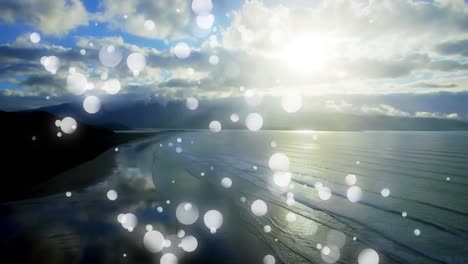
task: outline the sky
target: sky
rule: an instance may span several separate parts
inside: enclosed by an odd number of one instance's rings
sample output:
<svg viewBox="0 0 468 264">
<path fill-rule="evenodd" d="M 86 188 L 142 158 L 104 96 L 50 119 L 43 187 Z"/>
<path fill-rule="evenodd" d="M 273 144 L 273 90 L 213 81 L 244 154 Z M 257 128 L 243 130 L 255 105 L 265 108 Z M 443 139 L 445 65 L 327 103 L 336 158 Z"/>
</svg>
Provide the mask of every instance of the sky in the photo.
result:
<svg viewBox="0 0 468 264">
<path fill-rule="evenodd" d="M 468 4 L 462 0 L 326 0 L 247 0 L 120 0 L 2 0 L 0 6 L 0 109 L 7 110 L 29 109 L 73 101 L 82 102 L 91 96 L 87 106 L 92 108 L 97 99 L 102 104 L 110 104 L 115 101 L 130 103 L 143 99 L 182 100 L 192 97 L 205 102 L 242 97 L 246 91 L 268 97 L 301 96 L 305 110 L 309 101 L 321 102 L 318 107 L 331 111 L 386 114 L 390 115 L 468 119 Z"/>
</svg>

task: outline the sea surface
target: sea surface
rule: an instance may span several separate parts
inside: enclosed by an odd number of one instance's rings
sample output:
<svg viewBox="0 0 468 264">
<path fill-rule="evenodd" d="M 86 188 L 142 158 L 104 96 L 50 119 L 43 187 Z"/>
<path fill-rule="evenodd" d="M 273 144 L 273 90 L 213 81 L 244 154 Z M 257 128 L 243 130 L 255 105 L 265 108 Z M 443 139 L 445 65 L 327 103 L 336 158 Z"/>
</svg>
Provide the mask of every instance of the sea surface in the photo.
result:
<svg viewBox="0 0 468 264">
<path fill-rule="evenodd" d="M 94 160 L 60 175 L 44 185 L 67 186 L 62 192 L 45 197 L 7 203 L 0 206 L 0 250 L 3 256 L 15 258 L 18 263 L 172 263 L 160 259 L 164 254 L 173 253 L 180 263 L 271 263 L 271 256 L 278 263 L 358 263 L 360 252 L 369 248 L 378 255 L 378 263 L 372 256 L 361 260 L 361 264 L 384 263 L 468 263 L 468 132 L 395 132 L 223 131 L 216 133 L 205 131 L 188 131 L 160 134 L 111 149 Z M 151 254 L 145 246 L 144 238 L 148 230 L 159 231 L 167 241 L 161 252 Z M 187 203 L 199 213 L 195 223 L 188 225 L 182 224 L 176 213 L 178 207 Z M 223 220 L 214 235 L 204 222 L 204 214 L 211 209 L 221 213 Z M 185 236 L 195 236 L 198 245 L 192 253 L 180 247 Z M 278 152 L 289 159 L 288 171 L 277 172 L 275 168 L 285 165 L 283 161 L 270 158 Z M 122 223 L 122 215 L 135 215 L 138 221 L 130 228 Z M 254 215 L 257 200 L 263 201 L 267 207 L 266 215 Z M 80 186 L 81 177 L 101 179 L 90 186 Z M 110 189 L 118 193 L 115 200 L 108 199 Z"/>
</svg>

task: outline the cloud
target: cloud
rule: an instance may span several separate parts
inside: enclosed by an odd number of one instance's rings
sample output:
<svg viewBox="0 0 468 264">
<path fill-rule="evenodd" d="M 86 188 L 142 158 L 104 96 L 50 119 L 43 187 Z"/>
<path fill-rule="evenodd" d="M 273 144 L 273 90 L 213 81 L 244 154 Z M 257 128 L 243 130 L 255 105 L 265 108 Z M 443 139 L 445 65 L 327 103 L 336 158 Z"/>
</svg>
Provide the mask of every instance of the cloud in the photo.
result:
<svg viewBox="0 0 468 264">
<path fill-rule="evenodd" d="M 429 118 L 439 118 L 440 116 L 440 114 L 439 113 L 427 112 L 416 112 L 415 115 L 416 117 Z"/>
<path fill-rule="evenodd" d="M 325 103 L 326 111 L 330 111 L 337 112 L 357 114 L 372 115 L 382 115 L 402 117 L 436 118 L 457 119 L 461 118 L 458 113 L 450 113 L 430 112 L 420 111 L 412 113 L 403 110 L 391 105 L 385 104 L 372 104 L 372 102 L 368 102 L 364 104 L 359 105 L 359 104 L 354 105 L 350 103 L 343 100 L 326 100 Z"/>
<path fill-rule="evenodd" d="M 451 113 L 449 114 L 448 115 L 447 113 L 446 118 L 451 119 L 458 119 L 460 118 L 458 114 L 459 113 Z"/>
<path fill-rule="evenodd" d="M 118 78 L 122 86 L 120 93 L 157 93 L 171 98 L 180 97 L 188 92 L 195 94 L 203 90 L 197 90 L 202 80 L 207 83 L 203 86 L 206 90 L 224 88 L 224 86 L 215 87 L 208 80 L 211 66 L 208 62 L 209 54 L 193 49 L 189 58 L 182 60 L 175 57 L 170 50 L 163 52 L 153 48 L 136 46 L 125 42 L 122 37 L 105 37 L 101 38 L 85 37 L 77 37 L 76 42 L 77 48 L 67 48 L 60 46 L 43 43 L 33 45 L 24 35 L 21 36 L 11 44 L 0 44 L 0 60 L 4 63 L 0 68 L 0 80 L 5 79 L 18 84 L 23 92 L 29 95 L 44 95 L 65 96 L 69 94 L 66 88 L 66 79 L 69 74 L 69 69 L 73 67 L 77 71 L 84 74 L 90 82 L 94 83 L 95 89 L 88 92 L 88 94 L 106 95 L 100 88 L 105 84 L 101 79 L 101 74 L 106 73 L 111 78 Z M 121 63 L 116 68 L 108 68 L 102 65 L 99 60 L 99 50 L 106 45 L 112 45 L 121 50 L 123 55 Z M 146 58 L 146 67 L 136 78 L 132 73 L 127 67 L 126 57 L 133 52 L 141 52 Z M 53 75 L 46 71 L 40 62 L 42 56 L 57 56 L 60 60 L 60 67 L 57 74 Z M 86 55 L 80 55 L 80 49 L 86 49 Z M 169 91 L 161 91 L 165 88 Z"/>
<path fill-rule="evenodd" d="M 453 113 L 445 114 L 437 112 L 417 112 L 413 115 L 416 117 L 427 118 L 436 118 L 455 119 L 460 119 L 460 115 L 459 117 L 458 113 Z"/>
<path fill-rule="evenodd" d="M 189 24 L 191 11 L 186 0 L 165 0 L 161 1 L 147 0 L 128 0 L 124 1 L 104 0 L 102 4 L 104 10 L 99 19 L 113 27 L 121 30 L 130 34 L 142 37 L 155 39 L 176 38 L 180 38 L 184 36 L 184 30 Z M 149 30 L 144 27 L 144 22 L 151 19 L 155 24 L 154 30 Z"/>
<path fill-rule="evenodd" d="M 63 35 L 67 33 L 71 30 L 80 26 L 84 26 L 88 24 L 88 14 L 82 2 L 78 0 L 23 0 L 19 1 L 15 0 L 2 0 L 0 3 L 0 19 L 8 23 L 20 22 L 24 22 L 34 27 L 37 27 L 43 34 L 59 35 Z"/>
<path fill-rule="evenodd" d="M 405 57 L 399 58 L 377 59 L 357 59 L 348 63 L 344 63 L 344 69 L 354 76 L 362 77 L 367 78 L 394 78 L 404 76 L 411 74 L 413 70 L 424 68 L 424 66 L 430 62 L 430 60 L 428 56 L 424 54 L 412 54 Z"/>
<path fill-rule="evenodd" d="M 448 72 L 468 72 L 468 66 L 458 58 L 441 56 L 434 49 L 434 39 L 445 41 L 452 41 L 453 36 L 468 35 L 468 9 L 463 1 L 435 1 L 431 2 L 399 0 L 391 1 L 321 1 L 313 3 L 301 1 L 291 5 L 289 1 L 278 4 L 266 4 L 260 0 L 247 1 L 240 9 L 230 13 L 231 25 L 221 30 L 219 45 L 213 45 L 211 39 L 204 43 L 204 48 L 217 47 L 218 52 L 228 58 L 231 67 L 236 67 L 242 70 L 234 80 L 220 73 L 226 71 L 227 64 L 221 64 L 214 70 L 213 79 L 221 79 L 232 84 L 271 89 L 276 86 L 287 87 L 307 93 L 317 86 L 323 92 L 333 91 L 338 87 L 359 87 L 356 91 L 367 90 L 385 92 L 392 92 L 392 85 L 377 84 L 373 81 L 381 81 L 402 79 L 425 71 Z M 313 41 L 296 51 L 300 60 L 310 60 L 300 62 L 306 70 L 302 72 L 290 66 L 294 63 L 287 51 L 289 46 L 303 36 L 312 36 Z M 325 57 L 324 63 L 317 69 L 308 72 L 307 67 L 314 64 L 321 56 Z M 220 85 L 223 81 L 210 80 Z M 354 81 L 359 81 L 360 85 L 353 85 Z"/>
<path fill-rule="evenodd" d="M 431 2 L 421 1 L 395 0 L 367 1 L 341 1 L 337 0 L 321 1 L 315 5 L 289 6 L 286 1 L 281 5 L 268 6 L 257 0 L 248 1 L 239 11 L 232 12 L 232 25 L 222 32 L 224 46 L 235 49 L 239 47 L 247 50 L 266 53 L 284 45 L 303 34 L 311 34 L 328 37 L 339 50 L 347 56 L 358 57 L 365 57 L 374 55 L 385 56 L 396 54 L 402 54 L 416 50 L 423 52 L 428 52 L 432 50 L 432 44 L 434 39 L 442 40 L 468 32 L 468 9 L 463 0 L 449 1 L 435 1 Z"/>
<path fill-rule="evenodd" d="M 383 104 L 379 105 L 365 105 L 360 107 L 360 111 L 363 113 L 367 114 L 371 114 L 376 115 L 374 114 L 383 115 L 395 116 L 406 117 L 410 117 L 411 115 L 410 113 L 403 111 L 392 106 L 390 105 Z"/>
<path fill-rule="evenodd" d="M 392 114 L 402 116 L 429 117 L 445 118 L 452 113 L 457 113 L 460 118 L 468 116 L 468 109 L 466 102 L 468 99 L 468 92 L 431 92 L 429 93 L 403 93 L 381 94 L 334 94 L 308 97 L 304 97 L 304 103 L 303 110 L 307 112 L 314 112 L 329 111 L 360 114 L 369 113 Z"/>
<path fill-rule="evenodd" d="M 468 37 L 468 9 L 464 1 L 420 1 L 398 0 L 364 1 L 358 0 L 302 1 L 263 2 L 257 0 L 245 1 L 239 10 L 228 12 L 228 26 L 220 25 L 201 46 L 197 45 L 196 37 L 189 31 L 195 26 L 189 0 L 162 1 L 138 0 L 121 1 L 102 0 L 97 13 L 86 13 L 82 2 L 75 0 L 26 0 L 0 2 L 0 19 L 9 22 L 22 21 L 43 28 L 47 34 L 62 35 L 81 25 L 86 25 L 90 17 L 108 28 L 98 37 L 69 35 L 76 40 L 76 47 L 70 48 L 45 43 L 31 44 L 28 34 L 21 35 L 14 43 L 0 45 L 0 79 L 22 85 L 26 94 L 51 94 L 59 96 L 68 95 L 64 85 L 70 66 L 84 74 L 98 88 L 87 93 L 99 93 L 102 85 L 101 74 L 106 73 L 112 78 L 118 78 L 122 85 L 121 94 L 148 94 L 180 99 L 190 95 L 209 98 L 240 95 L 239 86 L 262 91 L 266 94 L 280 95 L 295 89 L 303 94 L 388 93 L 419 90 L 413 88 L 429 89 L 433 92 L 446 89 L 464 90 L 468 82 L 461 79 L 468 74 L 468 65 L 463 58 Z M 416 111 L 386 102 L 372 102 L 360 110 L 361 105 L 344 99 L 337 99 L 325 106 L 331 109 L 352 109 L 361 112 L 412 114 Z M 123 51 L 123 59 L 120 65 L 110 69 L 102 66 L 98 59 L 99 50 L 106 45 L 113 45 Z M 142 52 L 146 58 L 146 68 L 138 77 L 134 77 L 126 65 L 126 57 L 132 52 Z M 192 48 L 190 57 L 184 60 L 175 58 L 169 40 L 188 38 Z M 39 63 L 41 56 L 58 56 L 63 64 L 56 75 L 50 75 Z M 138 38 L 129 37 L 126 33 L 145 38 L 164 40 L 165 45 L 158 49 L 138 45 Z M 293 56 L 286 50 L 299 38 L 310 35 L 313 41 L 293 52 Z M 144 22 L 150 19 L 155 23 L 155 30 L 145 30 Z M 309 69 L 321 55 L 325 61 L 316 69 Z M 219 56 L 219 64 L 211 65 L 208 58 L 212 55 Z M 291 57 L 298 57 L 304 67 L 295 67 Z M 214 1 L 215 11 L 227 4 L 223 1 Z M 61 24 L 54 27 L 40 24 L 41 19 L 48 24 Z M 80 55 L 79 49 L 86 49 L 86 55 Z M 426 109 L 415 109 L 420 112 L 433 112 Z M 84 11 L 79 20 L 74 15 Z"/>
<path fill-rule="evenodd" d="M 25 86 L 30 88 L 30 91 L 34 91 L 37 94 L 63 94 L 66 83 L 64 79 L 55 78 L 53 75 L 47 74 L 38 74 L 36 75 L 32 75 L 26 78 L 25 80 L 21 82 L 21 85 Z"/>
<path fill-rule="evenodd" d="M 468 63 L 463 63 L 453 60 L 447 60 L 449 59 L 445 60 L 434 61 L 429 64 L 428 69 L 443 71 L 464 71 L 468 70 Z"/>
<path fill-rule="evenodd" d="M 462 40 L 458 40 L 442 43 L 436 46 L 436 50 L 440 53 L 446 55 L 461 55 L 467 57 L 468 57 L 468 39 L 464 39 Z"/>
<path fill-rule="evenodd" d="M 0 61 L 3 63 L 0 67 L 0 78 L 5 77 L 11 77 L 28 75 L 42 72 L 43 68 L 40 62 L 41 57 L 46 56 L 58 56 L 64 62 L 62 66 L 66 66 L 65 61 L 77 61 L 80 55 L 77 51 L 54 45 L 43 44 L 34 46 L 29 43 L 23 43 L 20 36 L 20 39 L 11 44 L 0 44 Z"/>
<path fill-rule="evenodd" d="M 343 100 L 326 100 L 325 103 L 325 107 L 328 111 L 329 110 L 340 112 L 343 112 L 348 111 L 353 109 L 353 105 Z"/>
<path fill-rule="evenodd" d="M 196 87 L 198 84 L 198 82 L 188 80 L 184 79 L 171 79 L 166 82 L 160 84 L 159 87 L 167 87 L 171 88 L 174 87 L 183 88 L 187 88 Z"/>
<path fill-rule="evenodd" d="M 82 59 L 78 51 L 60 46 L 45 44 L 33 45 L 29 42 L 23 42 L 24 36 L 20 36 L 16 41 L 10 44 L 0 44 L 0 60 L 3 64 L 0 67 L 0 80 L 5 79 L 20 85 L 20 89 L 27 95 L 53 95 L 66 94 L 65 83 L 66 76 L 68 75 L 68 68 L 72 66 L 81 69 L 86 68 L 86 64 Z M 45 56 L 53 56 L 58 56 L 60 63 L 60 67 L 57 74 L 53 75 L 46 71 L 40 63 L 41 58 Z"/>
<path fill-rule="evenodd" d="M 453 88 L 458 87 L 457 85 L 453 83 L 441 84 L 429 82 L 426 82 L 422 81 L 424 82 L 419 82 L 409 85 L 409 87 L 422 88 Z"/>
</svg>

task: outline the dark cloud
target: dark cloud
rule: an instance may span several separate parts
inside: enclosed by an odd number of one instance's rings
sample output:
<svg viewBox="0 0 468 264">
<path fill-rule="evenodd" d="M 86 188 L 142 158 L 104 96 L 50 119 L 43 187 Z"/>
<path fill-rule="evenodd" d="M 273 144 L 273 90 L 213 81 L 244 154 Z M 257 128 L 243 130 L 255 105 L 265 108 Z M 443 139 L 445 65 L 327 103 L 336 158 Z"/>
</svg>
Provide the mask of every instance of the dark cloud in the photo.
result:
<svg viewBox="0 0 468 264">
<path fill-rule="evenodd" d="M 461 71 L 468 70 L 468 63 L 461 63 L 457 61 L 453 60 L 442 60 L 438 61 L 434 61 L 429 64 L 427 68 L 427 69 L 443 71 L 449 72 L 454 71 Z"/>
<path fill-rule="evenodd" d="M 23 63 L 11 64 L 7 64 L 0 66 L 0 77 L 4 77 L 8 78 L 14 76 L 25 74 L 28 74 L 37 71 L 38 65 L 37 63 L 29 63 L 25 62 Z"/>
<path fill-rule="evenodd" d="M 60 56 L 61 59 L 73 60 L 77 60 L 82 57 L 77 50 L 67 49 L 60 46 L 52 46 L 48 45 L 34 46 L 19 45 L 9 44 L 0 44 L 0 60 L 4 62 L 22 60 L 30 62 L 34 62 L 39 63 L 40 58 L 43 56 L 52 56 L 50 55 Z"/>
<path fill-rule="evenodd" d="M 41 46 L 37 47 L 25 46 L 16 46 L 9 44 L 0 45 L 0 61 L 2 62 L 2 66 L 0 66 L 0 76 L 20 75 L 33 74 L 44 71 L 44 69 L 40 62 L 41 57 L 46 56 L 56 56 L 60 58 L 62 66 L 66 66 L 71 61 L 78 61 L 81 56 L 78 51 L 66 49 L 56 46 Z"/>
<path fill-rule="evenodd" d="M 174 87 L 185 88 L 195 87 L 198 85 L 198 81 L 197 81 L 182 79 L 176 78 L 178 79 L 171 79 L 167 81 L 160 84 L 159 83 L 159 87 L 166 87 L 170 88 Z"/>
<path fill-rule="evenodd" d="M 17 80 L 21 85 L 20 90 L 31 95 L 41 95 L 64 94 L 65 90 L 65 76 L 63 75 L 71 65 L 78 66 L 82 64 L 82 57 L 77 50 L 68 49 L 58 46 L 41 45 L 39 46 L 30 46 L 19 44 L 5 44 L 0 46 L 0 60 L 2 64 L 0 67 L 0 80 L 5 79 L 9 80 L 13 79 Z M 53 56 L 59 57 L 61 66 L 58 73 L 55 75 L 48 73 L 40 63 L 41 57 L 46 56 Z"/>
<path fill-rule="evenodd" d="M 3 62 L 16 62 L 20 60 L 29 61 L 39 61 L 42 55 L 43 57 L 47 49 L 40 49 L 28 47 L 17 47 L 7 44 L 3 45 L 0 45 L 0 60 Z"/>
<path fill-rule="evenodd" d="M 446 55 L 461 55 L 467 57 L 468 57 L 468 39 L 463 39 L 465 40 L 460 40 L 442 43 L 436 46 L 436 50 L 440 53 Z"/>
<path fill-rule="evenodd" d="M 410 87 L 419 88 L 454 88 L 458 87 L 456 84 L 452 83 L 444 84 L 440 84 L 428 82 L 420 82 L 410 85 Z"/>
<path fill-rule="evenodd" d="M 147 65 L 151 67 L 157 67 L 167 69 L 172 69 L 184 67 L 189 68 L 187 67 L 192 67 L 199 71 L 203 71 L 208 69 L 209 65 L 209 58 L 210 54 L 203 52 L 192 50 L 189 57 L 185 59 L 180 59 L 175 56 L 171 54 L 156 54 L 152 53 L 147 55 Z"/>
<path fill-rule="evenodd" d="M 40 94 L 60 94 L 65 88 L 66 83 L 64 79 L 59 79 L 52 75 L 48 74 L 41 75 L 34 75 L 28 76 L 25 80 L 21 82 L 22 85 L 30 88 L 30 91 Z"/>
<path fill-rule="evenodd" d="M 429 56 L 425 54 L 420 54 L 416 53 L 402 58 L 379 59 L 358 59 L 345 64 L 345 69 L 355 76 L 359 76 L 365 78 L 370 78 L 374 79 L 383 78 L 396 78 L 409 75 L 413 71 L 422 68 L 431 61 L 430 60 Z"/>
<path fill-rule="evenodd" d="M 370 78 L 394 78 L 409 75 L 413 69 L 414 71 L 415 65 L 410 62 L 406 63 L 402 60 L 398 61 L 372 60 L 370 59 L 363 59 L 361 60 L 357 60 L 347 65 L 347 67 L 350 71 L 353 76 L 358 76 Z"/>
</svg>

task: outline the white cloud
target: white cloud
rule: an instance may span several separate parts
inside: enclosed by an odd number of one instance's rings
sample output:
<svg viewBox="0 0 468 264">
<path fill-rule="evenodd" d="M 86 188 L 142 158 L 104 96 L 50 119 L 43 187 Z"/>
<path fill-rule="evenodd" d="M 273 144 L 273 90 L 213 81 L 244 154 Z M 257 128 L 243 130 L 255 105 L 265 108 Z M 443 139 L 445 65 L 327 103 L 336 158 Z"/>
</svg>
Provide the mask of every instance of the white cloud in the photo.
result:
<svg viewBox="0 0 468 264">
<path fill-rule="evenodd" d="M 426 112 L 416 112 L 415 115 L 416 117 L 429 118 L 438 118 L 440 117 L 440 113 Z"/>
<path fill-rule="evenodd" d="M 103 2 L 104 13 L 98 18 L 111 26 L 137 36 L 154 39 L 177 38 L 184 36 L 184 30 L 188 25 L 190 21 L 190 9 L 186 0 L 164 0 L 160 1 L 148 0 L 127 0 L 123 1 L 105 0 Z M 152 20 L 156 26 L 153 30 L 144 28 L 144 25 L 146 20 Z"/>
<path fill-rule="evenodd" d="M 167 50 L 163 52 L 153 48 L 139 46 L 126 43 L 122 37 L 105 37 L 101 38 L 85 37 L 79 37 L 76 41 L 76 48 L 71 49 L 56 45 L 50 45 L 44 42 L 33 44 L 27 40 L 27 35 L 21 35 L 13 43 L 0 45 L 0 59 L 4 66 L 0 72 L 0 80 L 15 80 L 16 84 L 23 87 L 22 91 L 29 95 L 44 95 L 64 96 L 68 95 L 65 81 L 69 73 L 70 67 L 85 75 L 89 82 L 93 82 L 95 89 L 88 93 L 106 95 L 100 88 L 105 84 L 100 77 L 104 72 L 111 78 L 118 78 L 122 86 L 121 93 L 157 94 L 163 94 L 171 98 L 180 97 L 182 92 L 189 92 L 193 94 L 202 94 L 204 89 L 198 89 L 200 80 L 209 80 L 209 72 L 200 60 L 206 60 L 204 64 L 209 65 L 207 59 L 208 55 L 199 53 L 196 49 L 192 51 L 193 56 L 184 60 L 178 59 Z M 113 45 L 117 48 L 122 50 L 123 58 L 119 65 L 113 68 L 107 68 L 100 63 L 98 57 L 99 50 L 106 45 Z M 126 64 L 127 56 L 133 52 L 141 52 L 146 58 L 146 65 L 144 69 L 138 76 L 134 76 Z M 42 56 L 58 56 L 61 66 L 55 75 L 49 74 L 39 62 Z M 208 82 L 206 92 L 214 87 Z M 85 55 L 80 55 L 80 49 L 86 49 Z"/>
<path fill-rule="evenodd" d="M 20 22 L 25 22 L 34 27 L 37 27 L 43 34 L 60 35 L 64 35 L 74 28 L 88 24 L 88 14 L 83 4 L 80 0 L 4 0 L 0 2 L 0 19 L 9 23 Z"/>
<path fill-rule="evenodd" d="M 460 118 L 458 114 L 456 113 L 451 113 L 449 114 L 448 115 L 447 113 L 446 118 L 451 119 L 458 119 Z"/>
<path fill-rule="evenodd" d="M 325 108 L 329 110 L 340 112 L 343 112 L 348 111 L 353 109 L 353 105 L 343 100 L 326 100 L 325 103 Z"/>
<path fill-rule="evenodd" d="M 383 115 L 401 117 L 433 118 L 456 119 L 461 119 L 458 113 L 448 113 L 432 112 L 418 111 L 413 113 L 401 110 L 391 105 L 385 104 L 368 104 L 354 105 L 346 101 L 342 100 L 325 100 L 324 104 L 326 111 L 331 111 L 336 112 L 357 114 L 362 115 Z"/>
<path fill-rule="evenodd" d="M 401 110 L 389 105 L 381 104 L 382 105 L 370 106 L 361 106 L 360 110 L 364 113 L 367 114 L 377 114 L 393 116 L 409 117 L 411 114 Z"/>
<path fill-rule="evenodd" d="M 303 95 L 318 94 L 387 93 L 407 91 L 459 91 L 467 89 L 467 79 L 468 65 L 459 55 L 464 55 L 463 39 L 468 37 L 468 20 L 467 5 L 460 1 L 440 1 L 428 2 L 404 0 L 389 0 L 367 1 L 357 0 L 295 1 L 294 5 L 289 1 L 282 1 L 283 5 L 252 0 L 245 2 L 241 9 L 230 13 L 231 24 L 219 30 L 216 37 L 206 41 L 199 49 L 194 46 L 191 56 L 185 60 L 179 60 L 172 55 L 169 48 L 163 51 L 126 43 L 122 37 L 107 36 L 102 38 L 78 37 L 76 45 L 72 50 L 43 43 L 34 46 L 28 39 L 28 35 L 22 36 L 0 55 L 3 61 L 10 64 L 2 74 L 7 76 L 9 72 L 36 75 L 43 68 L 33 69 L 31 64 L 37 64 L 41 55 L 59 54 L 64 64 L 56 78 L 64 78 L 70 65 L 84 72 L 99 85 L 99 75 L 105 71 L 120 79 L 123 85 L 123 92 L 127 92 L 126 88 L 154 91 L 163 89 L 170 90 L 164 93 L 173 95 L 185 91 L 196 93 L 222 96 L 241 86 L 263 90 L 268 94 L 278 95 L 293 90 L 299 90 Z M 193 24 L 193 15 L 190 9 L 190 0 L 166 0 L 162 1 L 136 0 L 120 1 L 104 0 L 101 4 L 102 12 L 91 16 L 113 29 L 120 30 L 141 37 L 157 39 L 174 39 L 183 37 Z M 15 1 L 9 0 L 0 2 L 0 19 L 11 22 L 19 19 L 39 26 L 51 34 L 63 34 L 77 26 L 86 24 L 89 16 L 79 0 L 42 1 L 34 0 Z M 382 113 L 404 116 L 410 114 L 383 104 L 367 106 L 361 109 L 344 101 L 333 101 L 324 107 L 337 110 L 350 109 L 357 112 Z M 122 65 L 110 70 L 100 65 L 97 54 L 103 45 L 115 45 L 125 50 Z M 322 66 L 312 72 L 307 69 L 310 61 L 303 61 L 305 72 L 289 65 L 291 53 L 287 47 L 305 35 L 312 35 L 312 41 L 299 46 L 305 50 L 292 51 L 296 60 L 305 58 L 312 61 L 325 58 Z M 146 69 L 137 79 L 133 77 L 125 64 L 126 55 L 135 51 L 143 53 L 147 60 Z M 219 55 L 220 61 L 218 65 L 210 65 L 207 58 L 213 54 Z M 155 24 L 155 30 L 146 30 L 144 24 L 150 18 Z M 44 83 L 41 89 L 47 89 L 47 78 L 37 79 Z M 84 57 L 78 53 L 83 47 L 87 52 Z M 222 3 L 214 1 L 215 8 Z M 454 74 L 460 75 L 455 80 Z"/>
<path fill-rule="evenodd" d="M 451 113 L 447 114 L 436 112 L 417 112 L 413 115 L 416 117 L 429 118 L 439 118 L 454 119 L 458 119 L 462 118 L 457 114 L 459 113 Z"/>
<path fill-rule="evenodd" d="M 244 76 L 240 80 L 252 85 L 273 86 L 272 79 L 264 76 L 272 76 L 290 87 L 318 86 L 329 87 L 352 87 L 354 81 L 371 80 L 383 80 L 380 84 L 372 83 L 373 87 L 359 89 L 374 92 L 392 92 L 391 86 L 404 86 L 398 85 L 382 85 L 389 80 L 394 80 L 416 74 L 422 71 L 436 72 L 468 72 L 468 65 L 459 57 L 454 57 L 452 53 L 445 57 L 436 48 L 438 43 L 468 38 L 468 7 L 462 0 L 429 2 L 404 0 L 353 1 L 331 0 L 297 7 L 297 3 L 289 6 L 285 0 L 282 5 L 267 5 L 257 0 L 252 0 L 245 3 L 241 9 L 230 14 L 232 21 L 230 26 L 221 31 L 221 46 L 230 52 L 247 54 L 251 59 L 236 58 L 237 62 L 247 75 L 259 76 L 265 80 L 252 79 L 252 76 Z M 313 40 L 298 46 L 300 49 L 287 52 L 289 47 L 302 39 Z M 290 65 L 298 64 L 306 70 L 302 73 Z M 323 61 L 318 69 L 310 70 L 318 61 Z M 454 88 L 450 85 L 439 89 Z M 208 40 L 203 47 L 209 47 Z M 424 77 L 428 84 L 431 80 Z"/>
<path fill-rule="evenodd" d="M 426 52 L 433 49 L 434 40 L 440 41 L 468 35 L 468 8 L 463 0 L 425 2 L 421 1 L 397 0 L 376 0 L 367 2 L 359 0 L 344 1 L 340 0 L 328 0 L 314 6 L 304 7 L 288 7 L 286 1 L 281 5 L 268 6 L 257 0 L 247 1 L 241 10 L 233 12 L 232 17 L 233 22 L 230 27 L 223 31 L 224 42 L 227 48 L 245 47 L 256 49 L 260 52 L 286 44 L 294 38 L 306 34 L 311 34 L 332 39 L 341 54 L 347 57 L 385 57 L 396 54 L 404 54 L 410 51 Z"/>
</svg>

